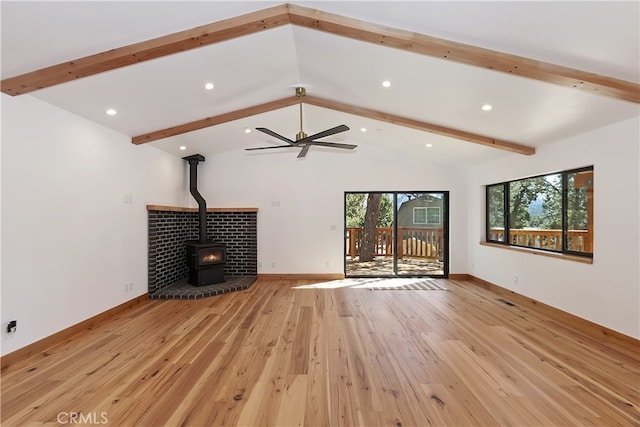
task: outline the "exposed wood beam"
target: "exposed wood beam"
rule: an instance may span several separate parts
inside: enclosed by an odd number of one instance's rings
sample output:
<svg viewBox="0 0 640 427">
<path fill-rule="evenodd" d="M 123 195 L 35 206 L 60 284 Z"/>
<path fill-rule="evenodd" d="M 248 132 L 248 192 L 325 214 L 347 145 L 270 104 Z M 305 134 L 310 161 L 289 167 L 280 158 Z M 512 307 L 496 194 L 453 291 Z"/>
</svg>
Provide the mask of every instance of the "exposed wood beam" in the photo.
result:
<svg viewBox="0 0 640 427">
<path fill-rule="evenodd" d="M 522 57 L 474 46 L 389 27 L 295 5 L 289 5 L 289 19 L 292 24 L 362 41 L 409 51 L 415 53 L 542 81 L 601 95 L 636 103 L 640 103 L 640 84 Z"/>
<path fill-rule="evenodd" d="M 176 126 L 133 137 L 132 143 L 138 145 L 182 134 L 228 122 L 287 107 L 299 103 L 298 97 L 293 96 L 258 105 L 215 116 Z"/>
<path fill-rule="evenodd" d="M 307 104 L 317 106 L 376 120 L 382 121 L 419 130 L 463 140 L 493 148 L 505 150 L 526 155 L 531 155 L 535 154 L 535 148 L 513 142 L 496 139 L 472 133 L 437 125 L 374 110 L 329 100 L 307 95 L 303 101 Z"/>
<path fill-rule="evenodd" d="M 1 85 L 1 92 L 13 96 L 28 93 L 33 91 L 134 64 L 209 45 L 265 30 L 289 24 L 288 5 L 283 4 L 273 7 L 220 21 L 107 51 L 2 80 Z"/>
<path fill-rule="evenodd" d="M 556 84 L 596 94 L 632 102 L 640 103 L 640 84 L 509 54 L 376 24 L 291 4 L 281 5 L 130 45 L 74 60 L 6 79 L 1 82 L 1 91 L 10 95 L 18 95 L 141 62 L 212 44 L 288 24 L 292 24 L 359 40 L 461 63 Z"/>
<path fill-rule="evenodd" d="M 374 110 L 306 95 L 303 102 L 308 104 L 390 123 L 415 129 L 458 139 L 490 147 L 527 155 L 535 154 L 535 148 L 513 142 L 496 139 L 446 127 Z M 290 106 L 298 103 L 299 99 L 294 96 L 219 115 L 133 137 L 131 143 L 142 144 L 190 132 L 266 112 Z"/>
</svg>

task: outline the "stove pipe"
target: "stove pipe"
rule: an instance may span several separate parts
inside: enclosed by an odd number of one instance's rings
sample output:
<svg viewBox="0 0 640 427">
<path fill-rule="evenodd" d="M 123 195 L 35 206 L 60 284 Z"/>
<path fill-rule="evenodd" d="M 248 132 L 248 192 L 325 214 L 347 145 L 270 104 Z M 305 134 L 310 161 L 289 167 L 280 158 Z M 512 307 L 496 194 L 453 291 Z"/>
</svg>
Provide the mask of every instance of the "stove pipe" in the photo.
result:
<svg viewBox="0 0 640 427">
<path fill-rule="evenodd" d="M 199 242 L 203 243 L 207 242 L 207 228 L 206 213 L 207 209 L 205 200 L 198 191 L 197 186 L 197 166 L 199 162 L 205 162 L 205 157 L 199 154 L 189 156 L 182 158 L 189 163 L 190 169 L 190 192 L 198 204 L 199 226 Z"/>
</svg>

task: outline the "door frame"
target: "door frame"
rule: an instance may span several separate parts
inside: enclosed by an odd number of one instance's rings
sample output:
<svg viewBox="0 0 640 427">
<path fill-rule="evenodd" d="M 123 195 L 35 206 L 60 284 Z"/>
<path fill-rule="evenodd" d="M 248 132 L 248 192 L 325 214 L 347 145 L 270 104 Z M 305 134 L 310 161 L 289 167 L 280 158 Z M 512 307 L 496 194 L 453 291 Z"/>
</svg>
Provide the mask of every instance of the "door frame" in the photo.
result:
<svg viewBox="0 0 640 427">
<path fill-rule="evenodd" d="M 343 251 L 343 270 L 345 278 L 406 278 L 417 277 L 448 278 L 449 274 L 450 252 L 449 248 L 450 204 L 449 200 L 450 194 L 448 190 L 394 191 L 375 190 L 377 191 L 345 191 L 343 197 L 343 237 L 342 241 Z M 392 223 L 393 233 L 393 243 L 394 251 L 392 263 L 393 267 L 392 272 L 387 275 L 383 274 L 373 275 L 349 275 L 347 269 L 347 250 L 345 242 L 347 235 L 347 194 L 368 194 L 373 193 L 390 194 L 392 198 L 393 219 Z M 443 224 L 443 274 L 397 274 L 398 262 L 398 256 L 397 251 L 399 239 L 398 234 L 397 214 L 398 212 L 398 195 L 406 193 L 419 193 L 423 194 L 434 193 L 438 193 L 443 195 L 443 208 L 444 212 L 442 216 Z"/>
</svg>

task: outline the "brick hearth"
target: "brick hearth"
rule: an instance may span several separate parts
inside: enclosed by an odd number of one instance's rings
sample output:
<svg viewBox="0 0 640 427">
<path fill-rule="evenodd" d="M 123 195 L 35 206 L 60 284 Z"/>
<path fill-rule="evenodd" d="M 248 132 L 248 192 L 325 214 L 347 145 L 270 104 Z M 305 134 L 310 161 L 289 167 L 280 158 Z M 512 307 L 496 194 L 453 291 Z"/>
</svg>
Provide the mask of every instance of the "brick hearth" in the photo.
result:
<svg viewBox="0 0 640 427">
<path fill-rule="evenodd" d="M 148 291 L 150 298 L 189 299 L 200 298 L 248 288 L 257 276 L 257 208 L 233 208 L 229 209 L 213 208 L 207 209 L 207 238 L 226 244 L 227 250 L 224 272 L 226 282 L 197 288 L 186 283 L 188 272 L 185 241 L 198 239 L 198 220 L 197 209 L 148 205 Z"/>
</svg>

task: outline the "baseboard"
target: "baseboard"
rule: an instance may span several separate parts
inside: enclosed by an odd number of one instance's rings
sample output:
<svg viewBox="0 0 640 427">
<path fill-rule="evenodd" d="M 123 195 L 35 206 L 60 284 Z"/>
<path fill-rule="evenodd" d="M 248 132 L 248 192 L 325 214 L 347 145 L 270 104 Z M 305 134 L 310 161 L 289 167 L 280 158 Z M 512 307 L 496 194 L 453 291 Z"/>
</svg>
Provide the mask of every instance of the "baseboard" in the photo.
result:
<svg viewBox="0 0 640 427">
<path fill-rule="evenodd" d="M 344 274 L 340 273 L 334 273 L 330 274 L 257 274 L 258 279 L 273 280 L 323 280 L 327 281 L 332 280 L 339 280 L 344 279 Z"/>
<path fill-rule="evenodd" d="M 640 340 L 630 336 L 603 326 L 588 320 L 559 309 L 500 286 L 468 274 L 463 274 L 464 278 L 453 279 L 450 274 L 450 280 L 457 280 L 464 281 L 483 288 L 502 296 L 508 297 L 510 301 L 525 308 L 529 308 L 538 312 L 566 326 L 579 332 L 597 339 L 601 339 L 604 337 L 614 338 L 628 344 L 636 346 L 640 344 Z"/>
<path fill-rule="evenodd" d="M 466 274 L 451 274 L 451 272 L 448 276 L 448 279 L 451 280 L 472 280 L 473 276 L 470 275 L 465 273 Z"/>
<path fill-rule="evenodd" d="M 35 354 L 42 353 L 47 349 L 66 340 L 79 333 L 93 328 L 100 323 L 149 299 L 148 294 L 144 294 L 96 315 L 83 321 L 26 346 L 0 357 L 0 365 L 2 373 L 11 366 Z"/>
</svg>

